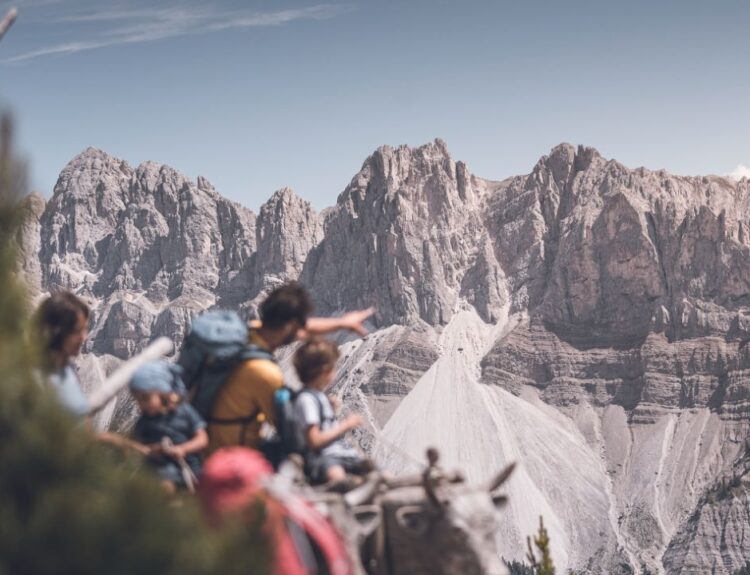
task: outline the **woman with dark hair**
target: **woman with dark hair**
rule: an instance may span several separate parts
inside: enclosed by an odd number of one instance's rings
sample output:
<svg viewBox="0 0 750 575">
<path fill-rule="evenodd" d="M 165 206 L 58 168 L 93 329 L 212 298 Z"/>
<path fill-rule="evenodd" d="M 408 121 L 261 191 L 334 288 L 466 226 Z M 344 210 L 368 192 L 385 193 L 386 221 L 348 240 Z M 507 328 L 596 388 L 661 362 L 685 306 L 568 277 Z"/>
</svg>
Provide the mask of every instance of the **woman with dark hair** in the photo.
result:
<svg viewBox="0 0 750 575">
<path fill-rule="evenodd" d="M 79 354 L 88 334 L 89 307 L 80 299 L 70 292 L 56 292 L 42 302 L 35 315 L 35 322 L 39 337 L 43 359 L 43 370 L 47 383 L 54 388 L 62 405 L 77 417 L 84 417 L 89 411 L 89 403 L 81 388 L 76 372 L 71 363 L 72 358 Z"/>
</svg>

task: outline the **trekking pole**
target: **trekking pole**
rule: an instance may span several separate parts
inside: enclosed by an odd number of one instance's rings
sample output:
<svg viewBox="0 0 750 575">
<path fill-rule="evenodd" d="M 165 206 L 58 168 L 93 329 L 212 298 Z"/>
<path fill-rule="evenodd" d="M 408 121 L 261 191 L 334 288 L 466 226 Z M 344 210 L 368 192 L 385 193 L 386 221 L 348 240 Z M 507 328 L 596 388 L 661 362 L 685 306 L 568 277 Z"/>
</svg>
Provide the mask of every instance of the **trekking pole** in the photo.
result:
<svg viewBox="0 0 750 575">
<path fill-rule="evenodd" d="M 127 386 L 133 374 L 141 365 L 168 355 L 173 349 L 173 344 L 171 340 L 165 337 L 160 337 L 153 342 L 140 353 L 122 364 L 115 372 L 106 379 L 98 389 L 94 391 L 89 400 L 89 416 L 94 415 L 108 404 L 120 390 Z"/>
<path fill-rule="evenodd" d="M 10 8 L 4 17 L 0 22 L 0 41 L 11 26 L 17 18 L 18 12 L 16 8 Z"/>
<path fill-rule="evenodd" d="M 190 467 L 187 463 L 184 457 L 176 456 L 169 456 L 178 463 L 183 479 L 184 480 L 189 493 L 194 494 L 196 490 L 197 478 Z M 166 452 L 170 451 L 174 447 L 174 443 L 170 438 L 165 436 L 161 440 L 162 449 Z"/>
</svg>

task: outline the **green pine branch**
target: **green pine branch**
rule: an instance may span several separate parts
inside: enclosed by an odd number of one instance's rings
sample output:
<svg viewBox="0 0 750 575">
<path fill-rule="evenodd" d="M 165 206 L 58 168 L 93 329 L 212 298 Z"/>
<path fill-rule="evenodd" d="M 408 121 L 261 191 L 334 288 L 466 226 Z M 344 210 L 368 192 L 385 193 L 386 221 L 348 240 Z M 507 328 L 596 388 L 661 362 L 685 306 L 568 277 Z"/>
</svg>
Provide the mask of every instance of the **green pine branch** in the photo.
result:
<svg viewBox="0 0 750 575">
<path fill-rule="evenodd" d="M 555 568 L 551 557 L 550 546 L 550 541 L 547 530 L 544 526 L 542 517 L 540 515 L 540 525 L 538 533 L 533 539 L 533 543 L 536 548 L 536 552 L 532 546 L 532 538 L 527 536 L 527 544 L 528 548 L 527 557 L 534 571 L 535 575 L 555 575 Z"/>
</svg>

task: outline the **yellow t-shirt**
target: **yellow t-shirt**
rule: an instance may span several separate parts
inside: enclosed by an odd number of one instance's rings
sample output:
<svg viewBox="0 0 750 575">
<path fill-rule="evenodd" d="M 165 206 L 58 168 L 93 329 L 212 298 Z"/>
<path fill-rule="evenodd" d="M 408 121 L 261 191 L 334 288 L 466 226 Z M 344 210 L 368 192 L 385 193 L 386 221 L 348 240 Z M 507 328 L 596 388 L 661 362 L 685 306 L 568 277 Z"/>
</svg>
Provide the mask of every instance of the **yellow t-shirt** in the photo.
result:
<svg viewBox="0 0 750 575">
<path fill-rule="evenodd" d="M 258 449 L 260 442 L 260 430 L 263 420 L 275 424 L 274 394 L 283 384 L 283 374 L 278 365 L 270 360 L 262 359 L 253 359 L 240 364 L 219 392 L 216 398 L 211 417 L 219 419 L 235 419 L 247 417 L 258 412 L 258 417 L 250 423 L 227 424 L 209 423 L 208 428 L 209 440 L 209 452 L 224 447 L 240 445 Z M 250 330 L 249 342 L 267 350 L 269 346 L 254 329 Z"/>
</svg>

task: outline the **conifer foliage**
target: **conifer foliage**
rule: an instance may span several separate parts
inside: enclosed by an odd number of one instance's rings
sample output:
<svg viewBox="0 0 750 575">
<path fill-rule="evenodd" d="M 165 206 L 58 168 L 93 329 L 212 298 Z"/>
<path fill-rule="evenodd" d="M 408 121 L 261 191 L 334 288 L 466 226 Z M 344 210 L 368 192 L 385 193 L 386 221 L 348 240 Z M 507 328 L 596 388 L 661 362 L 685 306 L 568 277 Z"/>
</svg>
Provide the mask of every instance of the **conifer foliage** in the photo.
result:
<svg viewBox="0 0 750 575">
<path fill-rule="evenodd" d="M 535 575 L 534 568 L 522 562 L 518 561 L 507 561 L 506 564 L 508 568 L 510 575 Z"/>
<path fill-rule="evenodd" d="M 533 541 L 536 551 L 532 547 L 532 542 L 531 537 L 527 538 L 528 550 L 528 558 L 534 570 L 535 575 L 555 575 L 555 568 L 551 557 L 550 544 L 548 533 L 544 525 L 542 516 L 540 518 L 540 527 L 538 532 Z M 539 558 L 536 557 L 538 552 Z"/>
<path fill-rule="evenodd" d="M 139 471 L 136 464 L 94 442 L 92 432 L 62 411 L 54 399 L 34 377 L 35 351 L 25 337 L 28 311 L 24 289 L 14 272 L 16 266 L 15 241 L 22 215 L 19 205 L 24 189 L 23 171 L 11 149 L 11 121 L 3 116 L 0 138 L 0 574 L 152 574 L 167 575 L 264 573 L 264 542 L 257 525 L 234 525 L 221 532 L 205 527 L 192 500 L 168 502 L 154 479 Z"/>
</svg>

